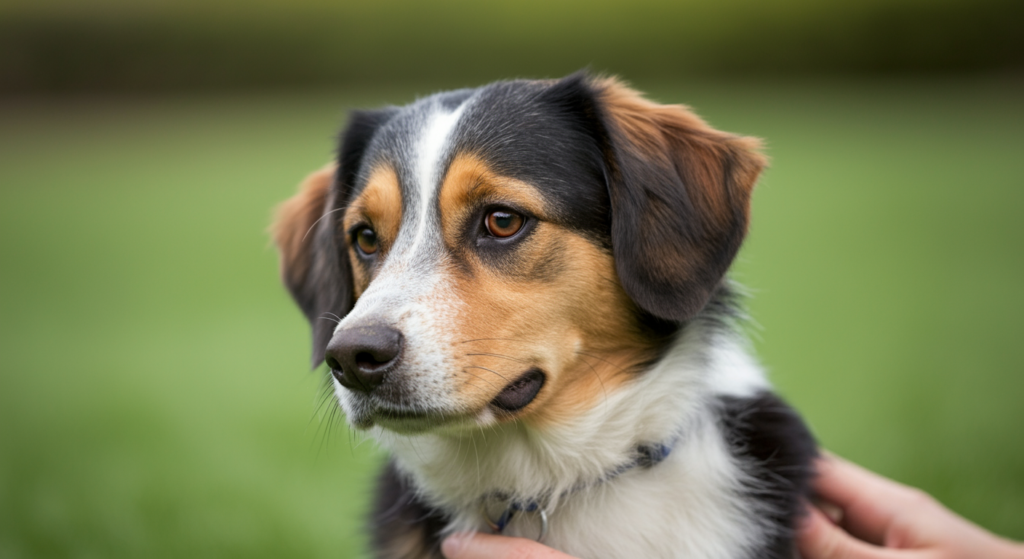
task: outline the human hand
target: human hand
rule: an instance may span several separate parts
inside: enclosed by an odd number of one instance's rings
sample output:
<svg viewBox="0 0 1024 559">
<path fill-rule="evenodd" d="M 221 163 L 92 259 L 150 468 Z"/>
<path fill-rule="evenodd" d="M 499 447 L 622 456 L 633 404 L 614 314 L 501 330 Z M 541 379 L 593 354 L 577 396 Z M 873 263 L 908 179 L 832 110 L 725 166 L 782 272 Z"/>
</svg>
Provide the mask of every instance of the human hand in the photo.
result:
<svg viewBox="0 0 1024 559">
<path fill-rule="evenodd" d="M 442 544 L 442 552 L 447 559 L 575 559 L 568 555 L 528 539 L 476 533 L 458 533 L 448 537 Z"/>
<path fill-rule="evenodd" d="M 1024 559 L 1024 547 L 993 535 L 950 511 L 926 493 L 880 476 L 837 457 L 828 455 L 817 462 L 818 475 L 815 481 L 815 489 L 823 500 L 841 513 L 837 526 L 817 508 L 811 507 L 798 533 L 798 545 L 803 559 Z"/>
</svg>

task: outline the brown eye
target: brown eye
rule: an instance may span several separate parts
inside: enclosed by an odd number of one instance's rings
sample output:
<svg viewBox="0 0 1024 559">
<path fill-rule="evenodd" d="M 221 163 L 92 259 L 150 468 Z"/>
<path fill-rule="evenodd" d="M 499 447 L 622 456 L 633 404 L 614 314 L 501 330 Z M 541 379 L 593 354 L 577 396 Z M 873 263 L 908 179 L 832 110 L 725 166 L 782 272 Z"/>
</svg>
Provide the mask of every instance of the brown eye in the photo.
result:
<svg viewBox="0 0 1024 559">
<path fill-rule="evenodd" d="M 375 233 L 370 227 L 363 227 L 355 232 L 355 240 L 359 250 L 366 255 L 374 254 L 378 248 L 378 241 Z"/>
<path fill-rule="evenodd" d="M 489 233 L 494 236 L 501 238 L 509 237 L 520 231 L 524 223 L 524 219 L 521 215 L 507 211 L 500 210 L 490 212 L 485 219 L 485 224 Z"/>
</svg>

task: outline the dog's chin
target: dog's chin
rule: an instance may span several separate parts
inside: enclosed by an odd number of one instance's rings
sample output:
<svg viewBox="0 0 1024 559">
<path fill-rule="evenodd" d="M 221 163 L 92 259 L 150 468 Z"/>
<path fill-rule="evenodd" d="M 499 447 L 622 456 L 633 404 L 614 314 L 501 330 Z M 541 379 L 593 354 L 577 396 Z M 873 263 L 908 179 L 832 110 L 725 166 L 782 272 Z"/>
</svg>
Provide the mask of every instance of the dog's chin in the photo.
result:
<svg viewBox="0 0 1024 559">
<path fill-rule="evenodd" d="M 387 409 L 379 409 L 374 413 L 373 424 L 398 434 L 409 435 L 455 430 L 468 427 L 475 427 L 476 423 L 473 419 L 473 414 L 435 411 L 410 411 Z"/>
<path fill-rule="evenodd" d="M 350 424 L 356 429 L 367 430 L 376 426 L 399 434 L 410 435 L 457 430 L 479 427 L 478 412 L 472 412 L 435 409 L 411 409 L 402 407 L 365 403 L 354 405 L 344 406 Z"/>
</svg>

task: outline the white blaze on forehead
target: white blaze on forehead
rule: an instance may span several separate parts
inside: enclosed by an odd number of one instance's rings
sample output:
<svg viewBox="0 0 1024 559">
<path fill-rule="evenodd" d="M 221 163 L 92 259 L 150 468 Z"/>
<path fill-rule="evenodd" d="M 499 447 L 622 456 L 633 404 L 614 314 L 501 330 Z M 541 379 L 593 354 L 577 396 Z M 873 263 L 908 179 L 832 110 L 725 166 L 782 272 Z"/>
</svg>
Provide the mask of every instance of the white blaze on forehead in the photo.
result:
<svg viewBox="0 0 1024 559">
<path fill-rule="evenodd" d="M 431 209 L 434 205 L 434 200 L 442 178 L 441 174 L 444 157 L 447 153 L 448 140 L 460 117 L 468 101 L 464 101 L 453 112 L 442 112 L 443 109 L 431 115 L 416 148 L 415 177 L 418 195 L 417 228 L 412 244 L 413 248 L 419 244 L 427 233 Z"/>
<path fill-rule="evenodd" d="M 400 330 L 404 337 L 402 368 L 396 372 L 406 384 L 417 387 L 405 404 L 425 408 L 455 409 L 459 402 L 450 400 L 456 392 L 449 384 L 453 378 L 450 374 L 454 369 L 448 337 L 453 330 L 450 325 L 460 306 L 457 296 L 448 289 L 443 266 L 438 265 L 444 258 L 443 252 L 435 249 L 440 240 L 439 231 L 432 228 L 438 192 L 445 173 L 444 165 L 451 149 L 451 138 L 467 103 L 449 111 L 437 100 L 424 109 L 426 113 L 413 139 L 407 164 L 411 207 L 394 244 L 375 276 L 347 316 L 337 325 L 335 332 L 362 324 L 381 323 Z M 339 398 L 344 408 L 350 396 L 347 390 L 339 390 Z"/>
</svg>

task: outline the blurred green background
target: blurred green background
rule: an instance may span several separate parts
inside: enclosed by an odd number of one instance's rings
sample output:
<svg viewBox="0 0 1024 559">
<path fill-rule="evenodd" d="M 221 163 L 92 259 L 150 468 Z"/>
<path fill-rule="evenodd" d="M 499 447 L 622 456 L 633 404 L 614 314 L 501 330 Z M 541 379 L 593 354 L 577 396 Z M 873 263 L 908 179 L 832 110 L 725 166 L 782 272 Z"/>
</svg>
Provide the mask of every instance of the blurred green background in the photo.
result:
<svg viewBox="0 0 1024 559">
<path fill-rule="evenodd" d="M 380 1 L 375 3 L 91 0 L 10 0 L 0 5 L 0 557 L 363 557 L 363 516 L 380 453 L 346 428 L 330 402 L 319 399 L 322 371 L 307 372 L 308 327 L 280 285 L 266 230 L 273 206 L 291 194 L 300 178 L 329 159 L 348 108 L 408 102 L 420 94 L 512 76 L 553 77 L 587 66 L 621 75 L 662 102 L 687 102 L 719 128 L 764 137 L 773 162 L 755 194 L 753 228 L 733 274 L 752 291 L 750 336 L 779 389 L 806 417 L 825 446 L 882 473 L 924 488 L 962 514 L 1003 535 L 1024 540 L 1024 327 L 1024 94 L 1021 2 L 938 0 L 810 2 L 538 2 L 500 3 Z"/>
</svg>

